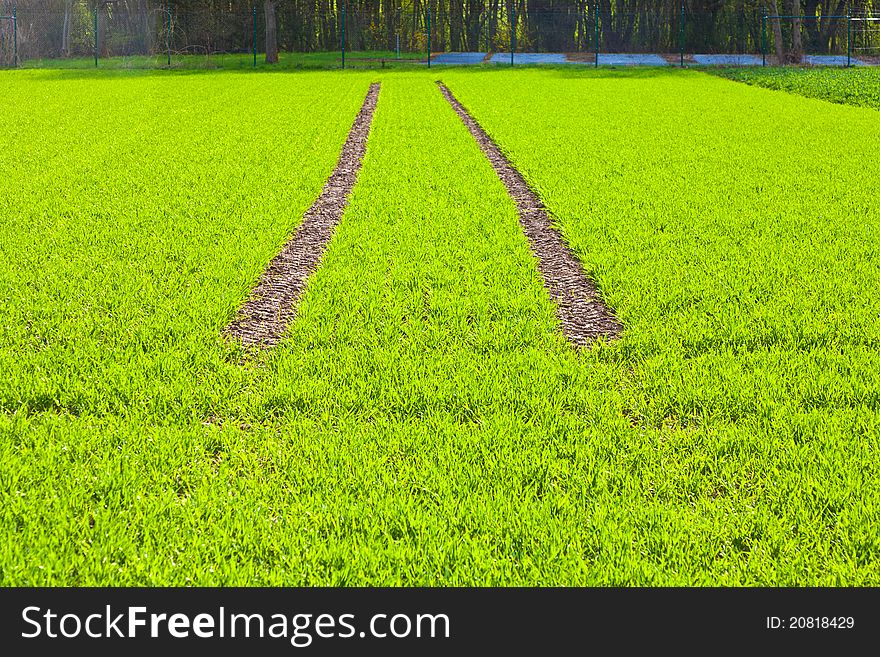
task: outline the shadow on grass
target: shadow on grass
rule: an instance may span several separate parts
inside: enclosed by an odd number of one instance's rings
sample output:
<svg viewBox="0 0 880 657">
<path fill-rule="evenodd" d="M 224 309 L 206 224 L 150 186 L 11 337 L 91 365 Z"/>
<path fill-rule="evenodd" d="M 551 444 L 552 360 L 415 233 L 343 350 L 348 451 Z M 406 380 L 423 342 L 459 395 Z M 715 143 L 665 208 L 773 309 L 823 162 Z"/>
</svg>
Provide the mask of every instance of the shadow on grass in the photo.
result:
<svg viewBox="0 0 880 657">
<path fill-rule="evenodd" d="M 346 59 L 346 69 L 317 63 L 313 65 L 269 65 L 262 63 L 257 66 L 201 67 L 136 67 L 78 67 L 74 66 L 58 68 L 26 66 L 16 72 L 25 74 L 37 81 L 55 80 L 60 81 L 87 79 L 93 81 L 151 77 L 260 74 L 309 74 L 335 72 L 343 75 L 353 72 L 371 72 L 385 75 L 410 74 L 423 71 L 437 77 L 447 73 L 484 75 L 490 73 L 501 75 L 530 72 L 558 78 L 585 79 L 607 78 L 624 79 L 645 79 L 668 78 L 697 74 L 694 70 L 667 67 L 625 66 L 602 66 L 596 68 L 589 64 L 580 65 L 566 64 L 551 65 L 543 64 L 515 65 L 488 63 L 476 65 L 438 65 L 430 68 L 424 63 L 387 59 L 384 68 L 381 63 L 381 58 L 369 57 L 361 58 L 353 56 Z"/>
<path fill-rule="evenodd" d="M 458 74 L 469 72 L 477 74 L 493 71 L 512 73 L 526 71 L 537 71 L 560 78 L 590 78 L 643 79 L 664 78 L 691 74 L 695 72 L 675 67 L 659 66 L 655 67 L 645 66 L 607 66 L 601 65 L 597 68 L 590 64 L 568 64 L 553 65 L 540 64 L 532 65 L 509 65 L 499 64 L 476 66 L 444 66 L 442 70 L 454 70 Z"/>
</svg>

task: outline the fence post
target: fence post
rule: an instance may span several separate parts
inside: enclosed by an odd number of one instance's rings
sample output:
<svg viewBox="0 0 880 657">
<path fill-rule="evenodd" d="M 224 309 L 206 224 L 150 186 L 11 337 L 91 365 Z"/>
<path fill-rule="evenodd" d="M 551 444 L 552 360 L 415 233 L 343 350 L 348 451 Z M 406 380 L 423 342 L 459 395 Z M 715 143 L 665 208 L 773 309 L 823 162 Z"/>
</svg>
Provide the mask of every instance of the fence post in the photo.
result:
<svg viewBox="0 0 880 657">
<path fill-rule="evenodd" d="M 17 68 L 18 66 L 18 53 L 17 30 L 17 6 L 13 5 L 12 11 L 13 31 L 13 66 Z"/>
<path fill-rule="evenodd" d="M 595 68 L 598 68 L 599 62 L 599 53 L 600 49 L 599 36 L 599 6 L 597 3 L 594 7 L 595 41 Z"/>
<path fill-rule="evenodd" d="M 761 34 L 762 44 L 762 67 L 766 67 L 766 51 L 767 45 L 766 28 L 767 16 L 765 12 L 762 16 L 762 30 Z"/>
<path fill-rule="evenodd" d="M 510 63 L 512 67 L 514 64 L 514 54 L 516 47 L 516 9 L 515 5 L 512 5 L 511 12 L 511 58 Z"/>
<path fill-rule="evenodd" d="M 253 64 L 253 68 L 256 68 L 257 64 L 257 12 L 256 5 L 252 5 L 252 46 Z"/>
<path fill-rule="evenodd" d="M 847 18 L 847 68 L 851 67 L 851 16 L 847 15 L 846 20 Z"/>
<path fill-rule="evenodd" d="M 431 66 L 431 52 L 432 48 L 431 39 L 431 12 L 430 7 L 427 10 L 427 67 L 430 68 Z"/>
<path fill-rule="evenodd" d="M 341 8 L 341 23 L 340 30 L 342 66 L 342 69 L 345 69 L 346 28 L 346 7 L 344 3 Z"/>
<path fill-rule="evenodd" d="M 166 39 L 167 61 L 167 65 L 170 69 L 171 63 L 171 40 L 172 18 L 170 3 L 166 5 Z"/>
<path fill-rule="evenodd" d="M 679 36 L 680 54 L 680 66 L 683 67 L 684 65 L 684 37 L 685 7 L 683 1 L 681 5 L 680 20 L 680 32 Z"/>
<path fill-rule="evenodd" d="M 94 44 L 94 53 L 95 67 L 98 68 L 99 46 L 99 41 L 98 28 L 99 24 L 98 19 L 98 5 L 96 2 L 93 15 Z"/>
</svg>

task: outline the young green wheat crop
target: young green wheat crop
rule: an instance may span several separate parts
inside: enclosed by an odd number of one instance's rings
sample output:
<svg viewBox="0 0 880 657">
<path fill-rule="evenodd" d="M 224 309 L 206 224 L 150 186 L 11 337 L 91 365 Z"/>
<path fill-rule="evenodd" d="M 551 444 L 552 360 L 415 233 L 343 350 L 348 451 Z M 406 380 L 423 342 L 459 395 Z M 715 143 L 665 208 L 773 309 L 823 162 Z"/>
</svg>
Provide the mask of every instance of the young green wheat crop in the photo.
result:
<svg viewBox="0 0 880 657">
<path fill-rule="evenodd" d="M 877 584 L 880 426 L 880 267 L 877 255 L 876 113 L 752 88 L 693 71 L 479 70 L 261 73 L 11 72 L 0 75 L 0 493 L 0 582 L 6 585 L 294 585 Z M 275 348 L 252 356 L 219 334 L 327 179 L 371 81 L 383 81 L 364 164 L 346 211 L 285 340 Z M 476 143 L 435 86 L 441 78 L 531 182 L 626 327 L 618 341 L 576 351 L 563 339 L 510 198 Z"/>
</svg>

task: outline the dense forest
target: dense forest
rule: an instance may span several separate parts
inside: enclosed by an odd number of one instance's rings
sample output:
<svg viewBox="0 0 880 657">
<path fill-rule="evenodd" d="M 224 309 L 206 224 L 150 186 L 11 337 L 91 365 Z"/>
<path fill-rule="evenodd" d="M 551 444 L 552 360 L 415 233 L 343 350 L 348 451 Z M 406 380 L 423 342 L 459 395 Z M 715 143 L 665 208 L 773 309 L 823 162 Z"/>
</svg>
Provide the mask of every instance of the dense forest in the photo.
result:
<svg viewBox="0 0 880 657">
<path fill-rule="evenodd" d="M 11 15 L 13 5 L 17 5 L 19 51 L 22 58 L 83 56 L 93 53 L 96 24 L 100 55 L 148 54 L 170 49 L 178 53 L 250 52 L 255 40 L 259 50 L 271 61 L 276 51 L 303 51 L 338 50 L 343 38 L 349 50 L 395 50 L 423 52 L 430 46 L 433 51 L 501 51 L 509 49 L 513 33 L 517 50 L 568 52 L 588 51 L 675 52 L 682 48 L 690 52 L 758 52 L 764 47 L 786 58 L 803 51 L 838 52 L 846 48 L 847 22 L 844 15 L 873 15 L 873 0 L 579 0 L 167 0 L 0 0 L 0 14 Z M 880 24 L 860 23 L 855 38 L 867 39 L 867 29 Z M 764 21 L 763 15 L 789 14 L 800 18 Z M 0 22 L 0 30 L 8 31 L 10 21 Z"/>
</svg>

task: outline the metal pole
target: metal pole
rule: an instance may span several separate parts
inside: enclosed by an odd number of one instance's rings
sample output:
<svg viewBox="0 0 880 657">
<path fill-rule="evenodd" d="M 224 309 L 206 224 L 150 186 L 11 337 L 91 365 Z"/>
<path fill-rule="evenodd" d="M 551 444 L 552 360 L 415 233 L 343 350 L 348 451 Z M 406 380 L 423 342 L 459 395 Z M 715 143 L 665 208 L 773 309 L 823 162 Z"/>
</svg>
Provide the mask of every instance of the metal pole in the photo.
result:
<svg viewBox="0 0 880 657">
<path fill-rule="evenodd" d="M 166 5 L 166 39 L 167 61 L 167 65 L 170 69 L 171 63 L 171 40 L 172 18 L 171 10 L 170 5 Z"/>
<path fill-rule="evenodd" d="M 766 51 L 767 47 L 766 28 L 767 17 L 766 12 L 762 17 L 762 32 L 761 36 L 762 40 L 762 67 L 766 67 Z"/>
<path fill-rule="evenodd" d="M 431 11 L 428 7 L 427 12 L 427 65 L 429 69 L 431 66 L 431 49 L 432 51 L 431 42 Z"/>
<path fill-rule="evenodd" d="M 252 44 L 253 64 L 253 68 L 256 68 L 257 64 L 257 12 L 256 5 L 252 5 Z"/>
<path fill-rule="evenodd" d="M 851 65 L 851 16 L 849 14 L 846 18 L 847 22 L 847 67 L 849 68 Z"/>
<path fill-rule="evenodd" d="M 342 69 L 345 69 L 346 32 L 346 9 L 344 4 L 341 8 L 341 31 L 340 33 L 341 45 Z"/>
<path fill-rule="evenodd" d="M 516 8 L 513 4 L 511 11 L 511 56 L 510 63 L 512 67 L 514 64 L 514 54 L 516 47 Z"/>
<path fill-rule="evenodd" d="M 95 67 L 98 67 L 99 46 L 98 29 L 98 4 L 96 3 L 94 11 L 93 19 L 94 39 L 94 53 Z"/>
<path fill-rule="evenodd" d="M 13 5 L 12 13 L 13 29 L 13 35 L 14 39 L 13 44 L 13 66 L 18 68 L 18 54 L 17 31 L 17 6 Z"/>
<path fill-rule="evenodd" d="M 685 7 L 683 1 L 681 5 L 680 20 L 680 33 L 679 37 L 680 45 L 680 66 L 683 67 L 684 65 L 684 41 L 685 35 L 684 31 L 685 19 Z"/>
<path fill-rule="evenodd" d="M 595 68 L 598 68 L 599 62 L 599 52 L 600 48 L 599 37 L 599 7 L 597 3 L 594 7 L 594 11 L 595 15 L 594 17 L 595 29 Z"/>
</svg>

